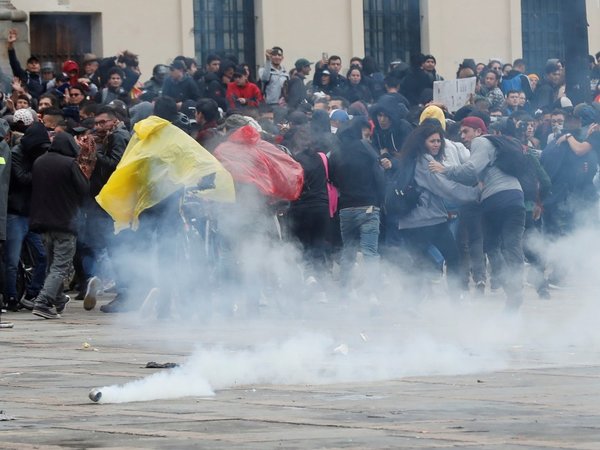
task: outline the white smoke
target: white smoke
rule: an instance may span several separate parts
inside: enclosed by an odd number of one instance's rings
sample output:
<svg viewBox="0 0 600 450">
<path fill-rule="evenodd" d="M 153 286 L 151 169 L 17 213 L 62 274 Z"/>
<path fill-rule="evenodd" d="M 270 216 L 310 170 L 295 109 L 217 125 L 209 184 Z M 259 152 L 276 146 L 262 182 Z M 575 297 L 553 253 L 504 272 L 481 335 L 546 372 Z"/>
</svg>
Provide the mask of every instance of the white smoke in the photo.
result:
<svg viewBox="0 0 600 450">
<path fill-rule="evenodd" d="M 427 299 L 419 298 L 401 270 L 381 264 L 381 280 L 376 280 L 379 305 L 372 304 L 359 285 L 354 290 L 342 291 L 337 283 L 321 278 L 322 286 L 326 289 L 328 303 L 317 303 L 314 289 L 307 286 L 298 263 L 301 258 L 297 248 L 268 238 L 262 233 L 251 234 L 251 222 L 238 211 L 230 210 L 226 220 L 237 237 L 234 253 L 227 255 L 234 273 L 228 275 L 228 282 L 212 292 L 203 284 L 187 293 L 187 299 L 173 298 L 173 317 L 181 319 L 182 328 L 191 323 L 199 327 L 198 340 L 205 343 L 193 352 L 182 366 L 121 385 L 101 387 L 101 404 L 214 395 L 216 390 L 249 385 L 268 385 L 321 384 L 391 380 L 411 376 L 473 374 L 515 367 L 534 367 L 552 364 L 575 364 L 599 361 L 600 330 L 596 323 L 600 308 L 597 302 L 600 283 L 596 272 L 600 264 L 600 240 L 596 228 L 584 229 L 551 245 L 545 245 L 549 265 L 568 275 L 568 282 L 578 288 L 555 292 L 551 301 L 539 300 L 530 287 L 522 311 L 514 316 L 503 313 L 504 298 L 501 292 L 453 303 L 445 297 L 445 282 L 438 285 Z M 159 337 L 162 328 L 152 325 L 155 337 L 169 346 L 174 327 L 165 327 L 164 337 Z M 160 259 L 160 264 L 177 272 L 179 262 Z M 131 256 L 130 266 L 153 270 Z M 264 301 L 259 318 L 252 318 L 259 301 Z M 126 315 L 116 320 L 131 321 L 134 316 Z M 150 318 L 137 316 L 146 325 Z"/>
</svg>

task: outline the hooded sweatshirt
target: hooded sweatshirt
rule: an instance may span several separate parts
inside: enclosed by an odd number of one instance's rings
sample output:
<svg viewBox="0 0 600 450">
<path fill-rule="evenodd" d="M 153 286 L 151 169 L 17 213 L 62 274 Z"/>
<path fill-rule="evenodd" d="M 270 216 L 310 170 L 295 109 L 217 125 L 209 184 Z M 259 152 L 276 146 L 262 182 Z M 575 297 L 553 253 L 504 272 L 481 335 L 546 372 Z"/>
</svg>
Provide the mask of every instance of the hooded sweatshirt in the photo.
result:
<svg viewBox="0 0 600 450">
<path fill-rule="evenodd" d="M 10 183 L 8 201 L 8 213 L 28 217 L 29 215 L 32 190 L 32 173 L 33 165 L 36 159 L 47 151 L 50 146 L 50 141 L 48 133 L 43 124 L 39 122 L 34 122 L 26 131 L 19 144 L 13 148 L 11 154 L 12 162 Z"/>
<path fill-rule="evenodd" d="M 378 150 L 380 156 L 394 157 L 400 151 L 407 137 L 412 130 L 411 126 L 405 119 L 408 109 L 401 103 L 397 103 L 390 97 L 382 97 L 379 102 L 372 107 L 370 113 L 375 124 L 375 128 L 372 139 L 373 146 Z M 384 131 L 380 126 L 376 116 L 381 112 L 385 113 L 390 119 L 392 125 Z"/>
<path fill-rule="evenodd" d="M 79 67 L 77 63 L 72 60 L 68 60 L 63 63 L 63 67 L 62 69 L 65 74 L 69 75 L 69 79 L 69 83 L 72 87 L 79 83 L 78 82 L 79 76 Z M 68 74 L 71 72 L 76 72 L 73 76 Z"/>
<path fill-rule="evenodd" d="M 70 134 L 63 132 L 56 135 L 48 152 L 38 158 L 33 165 L 33 176 L 30 221 L 30 230 L 37 232 L 64 232 L 73 234 L 77 233 L 76 218 L 79 207 L 89 189 L 89 182 L 81 170 L 75 158 L 78 154 L 79 148 L 74 139 Z"/>
<path fill-rule="evenodd" d="M 482 205 L 484 210 L 488 210 L 511 206 L 519 206 L 524 207 L 524 200 L 522 188 L 517 178 L 507 174 L 494 165 L 496 158 L 496 150 L 493 144 L 486 138 L 482 136 L 473 139 L 471 144 L 469 161 L 458 166 L 447 167 L 444 174 L 450 179 L 466 185 L 471 186 L 481 181 L 483 185 L 481 196 Z"/>
<path fill-rule="evenodd" d="M 339 210 L 351 207 L 374 206 L 379 207 L 382 202 L 385 182 L 383 170 L 379 164 L 379 160 L 376 150 L 366 141 L 362 140 L 362 127 L 369 127 L 368 121 L 362 117 L 357 117 L 343 125 L 337 135 L 341 141 L 340 148 L 332 153 L 329 162 L 329 175 L 332 182 L 339 189 Z"/>
<path fill-rule="evenodd" d="M 444 203 L 463 204 L 477 202 L 479 198 L 479 188 L 462 185 L 447 178 L 443 175 L 431 172 L 428 166 L 429 162 L 434 160 L 430 154 L 424 154 L 417 158 L 415 170 L 415 181 L 421 192 L 417 206 L 408 214 L 399 220 L 399 229 L 407 229 L 431 226 L 446 222 L 448 218 L 448 212 Z"/>
</svg>

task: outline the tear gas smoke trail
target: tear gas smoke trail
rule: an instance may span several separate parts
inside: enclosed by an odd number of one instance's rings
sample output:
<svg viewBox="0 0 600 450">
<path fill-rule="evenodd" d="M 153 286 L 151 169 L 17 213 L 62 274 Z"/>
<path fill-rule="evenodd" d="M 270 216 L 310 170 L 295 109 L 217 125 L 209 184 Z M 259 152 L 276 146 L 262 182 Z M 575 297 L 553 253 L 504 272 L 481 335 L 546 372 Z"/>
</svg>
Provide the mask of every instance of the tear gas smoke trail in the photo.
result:
<svg viewBox="0 0 600 450">
<path fill-rule="evenodd" d="M 94 390 L 89 394 L 100 392 L 99 403 L 117 403 L 175 398 L 180 397 L 213 395 L 213 390 L 242 385 L 255 384 L 323 384 L 372 380 L 384 380 L 419 374 L 454 374 L 467 373 L 491 368 L 498 369 L 503 366 L 496 362 L 491 363 L 487 358 L 475 358 L 467 351 L 452 344 L 443 344 L 425 336 L 416 336 L 395 347 L 388 343 L 375 348 L 357 343 L 349 345 L 349 354 L 331 353 L 336 343 L 328 336 L 305 334 L 279 343 L 273 342 L 262 345 L 253 350 L 233 351 L 222 348 L 197 351 L 185 365 L 167 372 L 159 372 L 149 377 L 131 382 L 121 386 L 109 386 Z M 494 355 L 486 355 L 494 362 L 499 358 Z"/>
<path fill-rule="evenodd" d="M 594 349 L 600 344 L 600 331 L 590 319 L 598 316 L 597 296 L 598 284 L 597 269 L 600 265 L 600 241 L 596 228 L 585 230 L 547 247 L 550 264 L 570 269 L 570 277 L 582 287 L 577 293 L 581 301 L 576 308 L 556 301 L 556 313 L 548 317 L 505 318 L 487 299 L 467 306 L 419 299 L 414 317 L 409 315 L 405 297 L 411 294 L 411 281 L 394 269 L 386 268 L 391 286 L 377 285 L 379 299 L 384 306 L 384 319 L 371 319 L 365 311 L 366 296 L 352 303 L 339 288 L 326 290 L 333 310 L 325 310 L 309 305 L 307 315 L 289 322 L 283 320 L 296 303 L 306 302 L 310 295 L 298 267 L 299 253 L 267 238 L 249 217 L 248 210 L 259 210 L 262 204 L 258 200 L 255 205 L 244 203 L 242 210 L 232 209 L 219 218 L 220 231 L 225 228 L 235 237 L 232 255 L 227 255 L 235 274 L 219 287 L 225 292 L 212 293 L 221 304 L 257 299 L 267 285 L 271 311 L 281 308 L 279 313 L 253 325 L 269 337 L 261 340 L 254 334 L 243 342 L 244 348 L 224 344 L 216 348 L 201 347 L 180 367 L 125 384 L 102 387 L 89 395 L 100 403 L 116 403 L 214 395 L 214 390 L 249 384 L 319 384 L 397 379 L 406 376 L 441 374 L 448 375 L 498 370 L 514 364 L 533 364 L 531 359 L 520 360 L 512 349 L 517 344 L 539 353 L 539 364 L 565 362 L 565 350 L 571 345 Z M 168 261 L 160 254 L 160 272 L 146 255 L 140 260 L 131 255 L 129 260 L 124 256 L 120 266 L 151 272 L 156 271 L 163 277 L 176 279 L 184 271 L 181 261 Z M 197 287 L 203 283 L 195 281 L 196 291 L 184 291 L 187 301 L 182 314 L 193 317 L 195 305 L 188 300 L 206 299 L 210 294 Z M 222 334 L 230 333 L 234 341 L 240 331 L 238 324 L 228 319 L 216 325 Z M 524 308 L 535 308 L 533 299 L 528 299 Z M 360 336 L 363 331 L 369 336 L 368 341 Z M 170 335 L 162 339 L 168 344 Z M 594 352 L 591 357 L 600 359 Z"/>
</svg>

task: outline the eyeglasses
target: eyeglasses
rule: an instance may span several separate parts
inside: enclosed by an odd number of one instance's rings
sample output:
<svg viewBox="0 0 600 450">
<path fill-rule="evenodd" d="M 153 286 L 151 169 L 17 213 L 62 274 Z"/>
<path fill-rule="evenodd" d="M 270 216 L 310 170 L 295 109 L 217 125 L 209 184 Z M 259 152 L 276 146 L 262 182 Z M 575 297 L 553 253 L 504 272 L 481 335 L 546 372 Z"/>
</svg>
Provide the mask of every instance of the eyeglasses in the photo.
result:
<svg viewBox="0 0 600 450">
<path fill-rule="evenodd" d="M 97 120 L 93 123 L 97 126 L 103 126 L 108 123 L 112 122 L 112 120 Z"/>
</svg>

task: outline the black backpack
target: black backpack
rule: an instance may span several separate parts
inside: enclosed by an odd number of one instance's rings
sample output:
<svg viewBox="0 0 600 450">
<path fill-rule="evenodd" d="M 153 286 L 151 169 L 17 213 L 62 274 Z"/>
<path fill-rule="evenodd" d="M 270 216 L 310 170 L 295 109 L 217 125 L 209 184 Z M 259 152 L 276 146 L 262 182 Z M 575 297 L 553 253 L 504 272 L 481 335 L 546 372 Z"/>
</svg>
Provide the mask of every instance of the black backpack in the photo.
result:
<svg viewBox="0 0 600 450">
<path fill-rule="evenodd" d="M 385 213 L 390 216 L 399 217 L 403 217 L 409 214 L 418 204 L 419 198 L 421 193 L 418 186 L 415 181 L 416 158 L 406 161 L 402 161 L 399 166 L 391 175 L 386 185 L 384 204 Z"/>
<path fill-rule="evenodd" d="M 493 164 L 495 166 L 505 173 L 518 179 L 521 185 L 524 195 L 525 200 L 536 201 L 539 185 L 531 157 L 525 154 L 521 143 L 517 140 L 511 137 L 490 135 L 485 137 L 493 144 L 496 149 L 496 158 Z"/>
<path fill-rule="evenodd" d="M 496 150 L 496 158 L 493 164 L 495 166 L 505 173 L 518 178 L 520 176 L 526 171 L 526 157 L 523 151 L 522 144 L 512 137 L 504 136 L 488 135 L 490 136 L 485 136 L 494 146 Z"/>
</svg>

